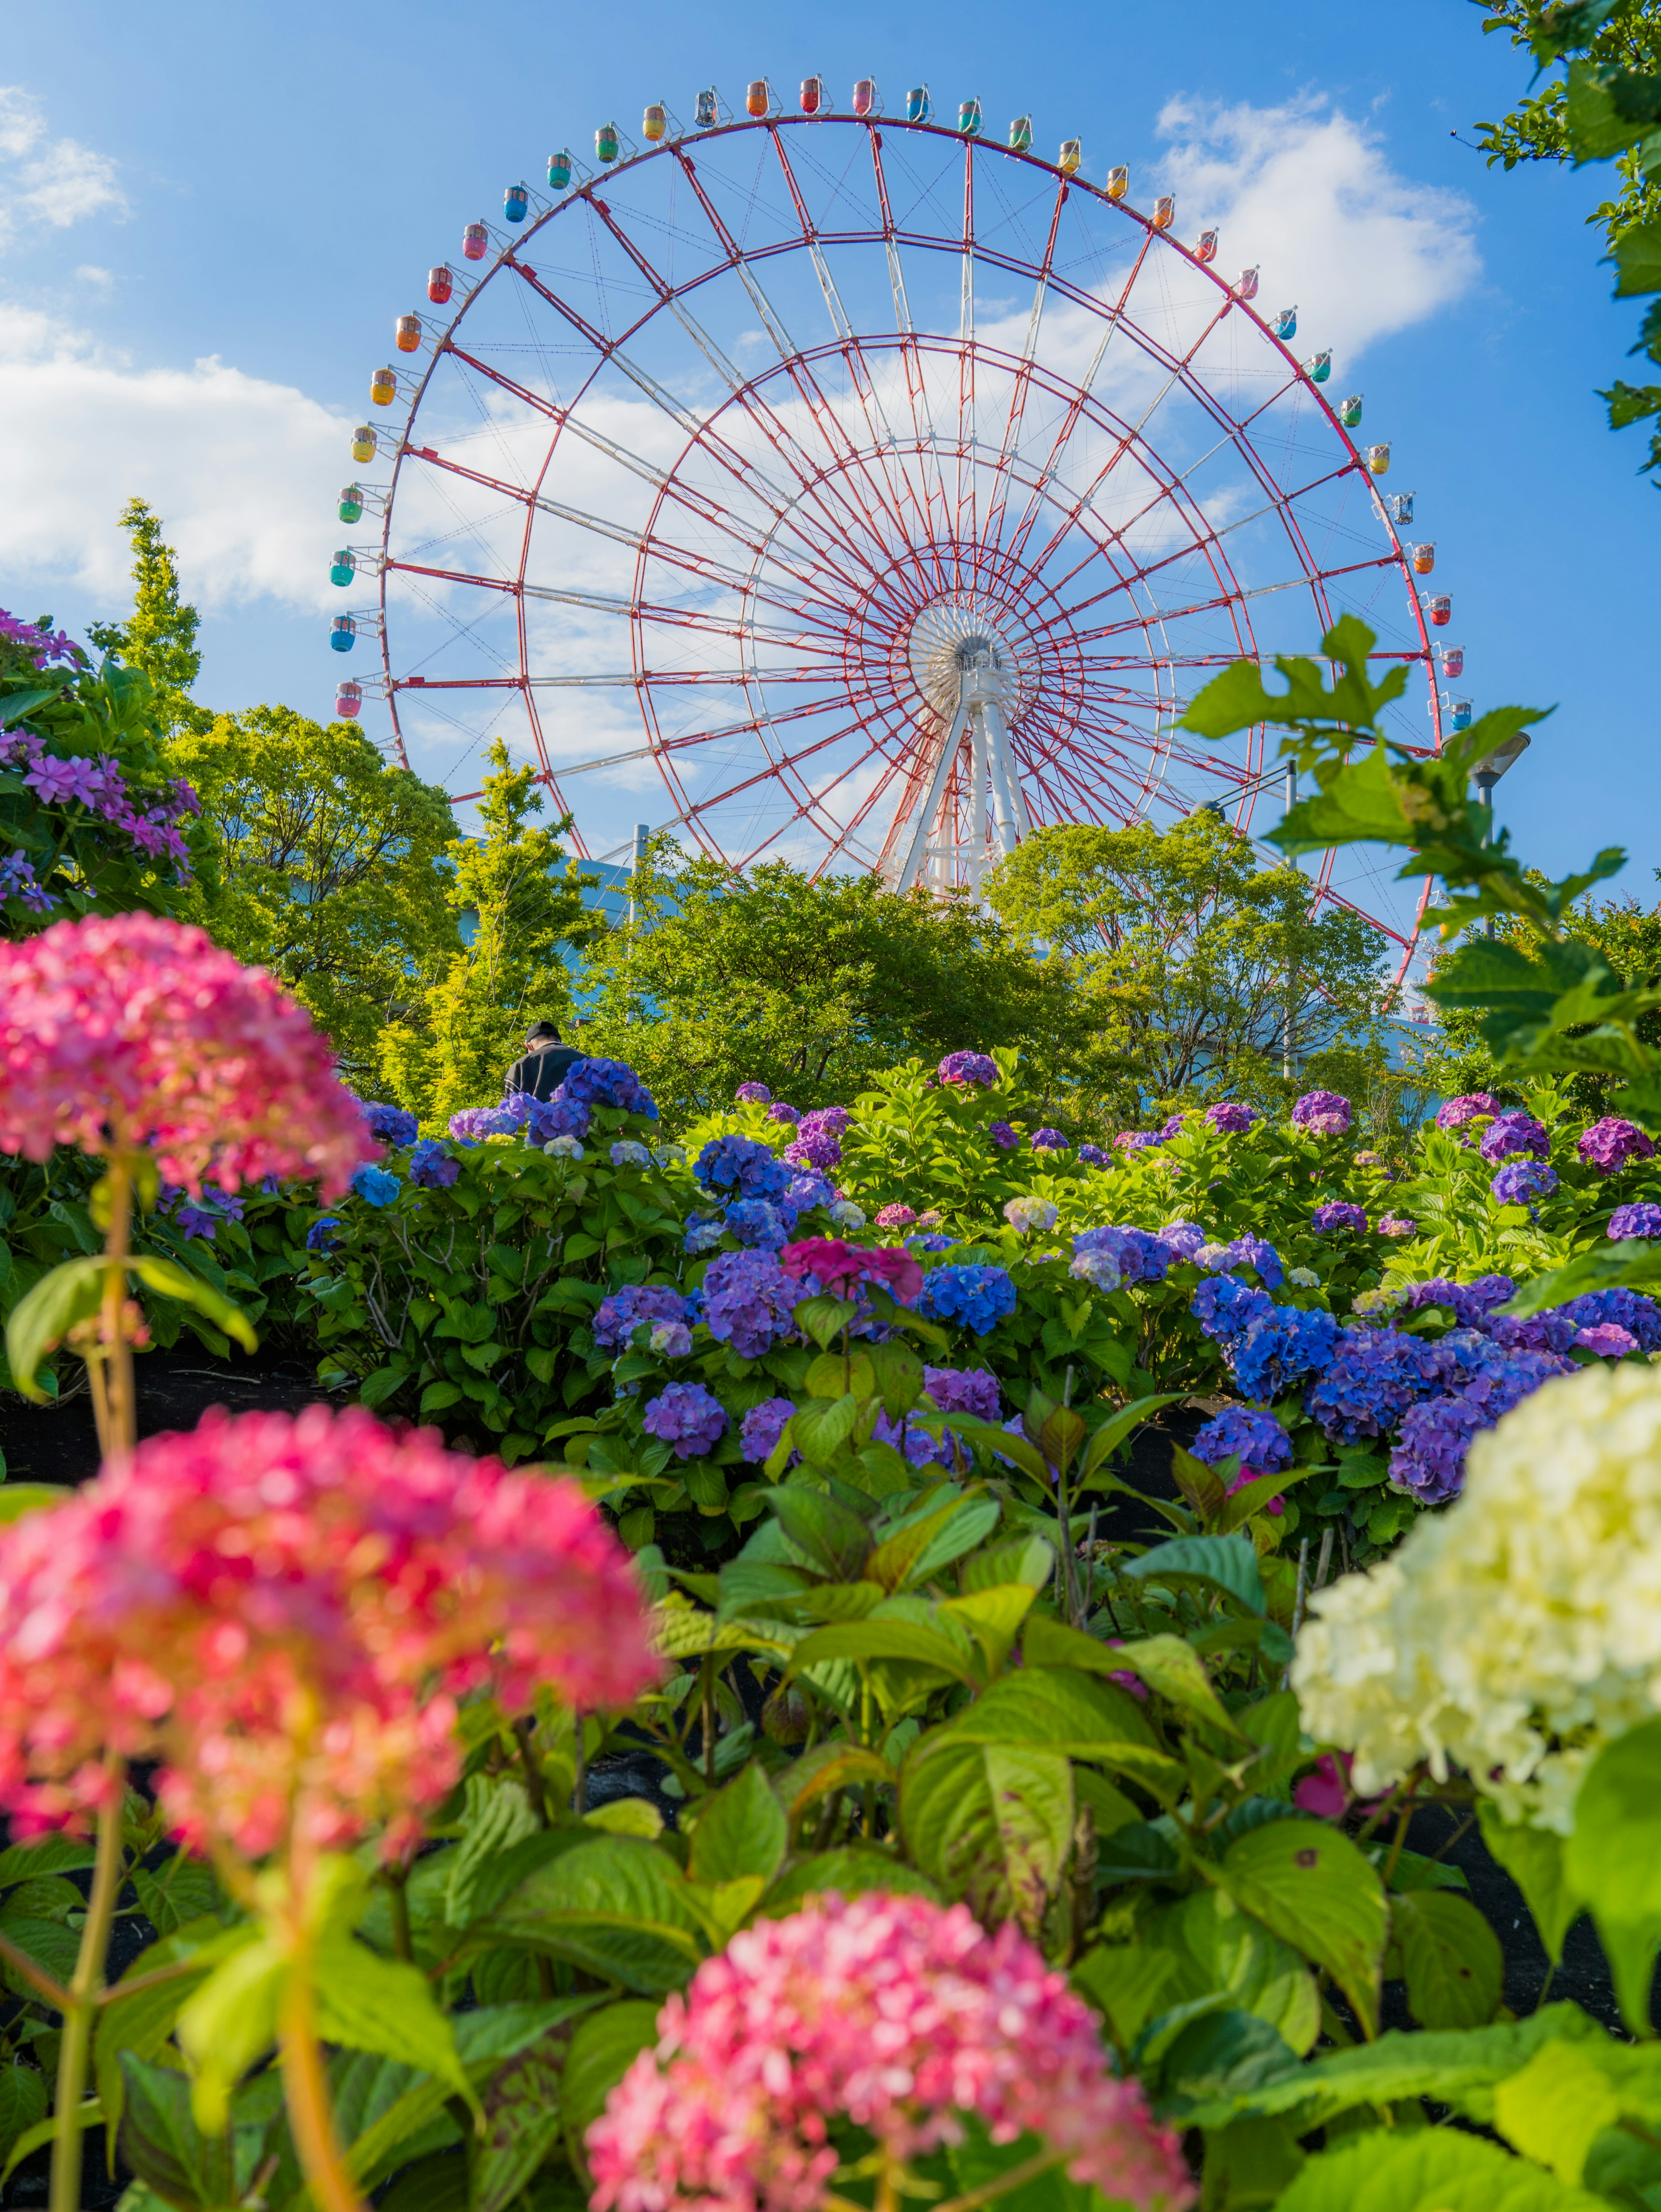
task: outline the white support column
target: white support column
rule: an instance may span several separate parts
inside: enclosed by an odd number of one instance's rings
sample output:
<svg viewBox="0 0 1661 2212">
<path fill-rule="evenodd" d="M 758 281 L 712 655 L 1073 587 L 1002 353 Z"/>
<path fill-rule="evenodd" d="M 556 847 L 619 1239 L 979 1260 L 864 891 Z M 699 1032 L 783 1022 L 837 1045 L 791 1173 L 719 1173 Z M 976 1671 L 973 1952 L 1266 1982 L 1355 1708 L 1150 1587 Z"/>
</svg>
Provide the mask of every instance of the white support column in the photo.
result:
<svg viewBox="0 0 1661 2212">
<path fill-rule="evenodd" d="M 918 813 L 896 884 L 896 890 L 904 892 L 914 885 L 928 857 L 930 833 L 940 817 L 952 768 L 968 724 L 967 708 L 960 702 L 942 743 L 927 793 Z"/>
<path fill-rule="evenodd" d="M 978 898 L 988 859 L 987 805 L 989 737 L 985 704 L 983 701 L 970 709 L 970 763 L 967 831 L 966 871 L 971 888 Z"/>
<path fill-rule="evenodd" d="M 989 767 L 992 788 L 995 838 L 1000 854 L 1007 854 L 1014 851 L 1019 838 L 1018 799 L 1019 783 L 1006 725 L 998 702 L 988 700 L 983 710 L 987 732 Z"/>
</svg>

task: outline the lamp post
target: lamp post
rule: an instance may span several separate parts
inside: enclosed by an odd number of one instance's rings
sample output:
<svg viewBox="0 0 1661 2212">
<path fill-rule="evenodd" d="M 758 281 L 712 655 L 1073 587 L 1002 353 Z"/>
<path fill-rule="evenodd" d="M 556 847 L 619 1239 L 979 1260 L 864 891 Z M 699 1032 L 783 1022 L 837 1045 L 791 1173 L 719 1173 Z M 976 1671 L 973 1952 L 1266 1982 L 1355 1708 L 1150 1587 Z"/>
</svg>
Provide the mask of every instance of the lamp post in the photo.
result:
<svg viewBox="0 0 1661 2212">
<path fill-rule="evenodd" d="M 1528 747 L 1530 740 L 1527 733 L 1519 731 L 1492 753 L 1487 756 L 1475 770 L 1474 778 L 1482 804 L 1490 811 L 1490 822 L 1484 840 L 1485 847 L 1492 842 L 1492 808 L 1494 787 Z M 1492 937 L 1495 934 L 1494 917 L 1488 917 L 1488 934 Z"/>
</svg>

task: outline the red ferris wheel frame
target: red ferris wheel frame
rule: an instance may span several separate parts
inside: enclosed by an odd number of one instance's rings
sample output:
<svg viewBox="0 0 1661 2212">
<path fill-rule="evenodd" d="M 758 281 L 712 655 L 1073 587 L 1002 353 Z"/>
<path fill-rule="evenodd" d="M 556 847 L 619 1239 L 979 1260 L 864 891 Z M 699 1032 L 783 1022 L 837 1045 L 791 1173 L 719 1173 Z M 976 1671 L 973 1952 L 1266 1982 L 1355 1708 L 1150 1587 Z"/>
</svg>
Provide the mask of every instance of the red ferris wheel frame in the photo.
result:
<svg viewBox="0 0 1661 2212">
<path fill-rule="evenodd" d="M 1425 667 L 1434 751 L 1444 735 L 1430 641 L 1409 561 L 1360 453 L 1317 383 L 1237 289 L 1153 219 L 1051 163 L 932 123 L 827 112 L 738 120 L 667 142 L 579 184 L 502 246 L 433 344 L 398 441 L 379 546 L 380 646 L 395 757 L 408 766 L 399 701 L 447 691 L 518 692 L 542 780 L 561 812 L 572 812 L 560 781 L 626 758 L 651 758 L 673 804 L 672 820 L 735 867 L 757 856 L 715 832 L 687 768 L 697 746 L 753 739 L 757 764 L 717 800 L 767 784 L 823 845 L 820 868 L 852 862 L 897 874 L 905 831 L 932 801 L 934 823 L 980 817 L 986 789 L 967 739 L 949 763 L 918 716 L 918 672 L 904 644 L 940 607 L 971 627 L 986 607 L 998 624 L 1017 807 L 1028 823 L 1086 819 L 1138 817 L 1175 760 L 1226 787 L 1243 833 L 1263 781 L 1262 730 L 1226 763 L 1172 731 L 1176 675 L 1260 654 L 1243 585 L 1218 525 L 1150 440 L 1099 396 L 1036 357 L 1038 314 L 1053 300 L 1102 320 L 1101 349 L 1122 326 L 1165 379 L 1209 416 L 1287 534 L 1323 631 L 1335 617 L 1328 590 L 1342 579 L 1395 569 L 1404 582 L 1417 644 L 1377 656 Z M 645 525 L 609 532 L 635 553 L 630 599 L 547 588 L 532 577 L 533 525 L 547 511 L 606 530 L 548 496 L 563 441 L 596 441 L 578 410 L 607 368 L 649 385 L 629 349 L 666 310 L 709 353 L 695 319 L 701 289 L 736 275 L 766 324 L 762 273 L 777 257 L 806 253 L 818 273 L 837 334 L 806 348 L 767 324 L 779 358 L 746 376 L 722 360 L 725 397 L 697 413 L 654 392 L 683 434 L 678 453 L 658 465 Z M 498 592 L 514 605 L 519 669 L 497 675 L 435 678 L 394 671 L 386 590 L 399 576 Z M 523 509 L 514 572 L 489 576 L 402 556 L 392 540 L 396 498 L 406 460 L 472 483 Z M 435 372 L 448 356 L 549 427 L 539 466 L 517 484 L 419 441 L 413 428 Z M 861 337 L 840 304 L 824 254 L 844 247 L 955 253 L 964 258 L 964 319 L 956 337 L 915 327 L 897 275 L 895 329 Z M 519 283 L 593 354 L 571 396 L 557 399 L 508 374 L 462 327 L 492 280 Z M 602 225 L 648 295 L 641 312 L 610 337 L 537 270 L 531 242 L 579 204 Z M 717 242 L 720 255 L 679 284 L 666 278 L 605 198 L 620 178 L 650 163 L 672 163 Z M 769 136 L 797 234 L 740 241 L 698 174 L 701 146 L 745 133 Z M 815 222 L 793 163 L 787 134 L 839 125 L 865 132 L 879 222 L 837 228 Z M 645 744 L 595 763 L 555 762 L 546 740 L 538 690 L 590 684 L 633 691 Z M 599 609 L 629 622 L 630 668 L 616 673 L 534 676 L 526 611 L 540 599 Z M 961 232 L 949 238 L 895 218 L 884 140 L 899 133 L 964 148 Z M 976 234 L 976 159 L 1014 162 L 1054 182 L 1047 239 L 1036 261 Z M 1142 233 L 1115 300 L 1077 281 L 1056 258 L 1063 209 L 1079 193 Z M 1169 252 L 1214 289 L 1211 310 L 1182 354 L 1128 319 L 1127 303 L 1149 257 Z M 1378 556 L 1324 568 L 1305 537 L 1295 502 L 1355 476 L 1385 534 Z M 1194 362 L 1202 345 L 1232 316 L 1280 359 L 1281 380 L 1261 408 L 1238 416 L 1216 398 Z M 1158 488 L 1147 505 L 1180 519 L 1186 534 L 1165 562 L 1139 565 L 1127 552 L 1128 526 L 1099 520 L 1094 496 L 1128 455 Z M 1252 436 L 1255 422 L 1295 389 L 1336 446 L 1332 466 L 1287 490 Z M 1013 449 L 1035 395 L 1059 410 L 1050 464 L 1082 428 L 1101 442 L 1100 462 L 1058 518 L 1045 471 Z M 1037 283 L 1027 343 L 1016 352 L 975 334 L 971 289 L 976 266 Z M 1087 609 L 1197 555 L 1214 581 L 1210 597 L 1080 626 Z M 1102 589 L 1068 606 L 1044 564 L 1077 532 L 1104 568 Z M 653 642 L 675 630 L 719 637 L 742 656 L 730 670 L 657 666 Z M 989 512 L 976 409 L 978 386 L 995 374 L 1010 391 Z M 748 708 L 709 732 L 677 730 L 667 702 L 726 684 Z M 1159 635 L 1180 618 L 1212 614 L 1227 623 L 1232 651 L 1159 652 Z M 665 571 L 738 595 L 735 609 L 701 611 L 653 590 Z M 957 435 L 941 434 L 929 410 L 929 379 L 956 372 Z M 817 764 L 854 732 L 867 742 L 859 761 L 816 781 Z M 717 534 L 740 558 L 723 559 L 670 533 L 677 521 Z M 758 647 L 777 631 L 788 638 L 797 665 L 762 664 Z M 1405 975 L 1418 930 L 1367 916 L 1399 945 Z M 837 693 L 849 720 L 828 733 L 810 726 Z M 882 366 L 904 401 L 899 426 L 886 420 Z M 1353 904 L 1332 883 L 1329 853 L 1317 872 L 1321 896 Z M 1165 711 L 1158 740 L 1123 716 Z M 1152 693 L 1122 680 L 1132 665 L 1152 673 Z M 874 846 L 862 833 L 887 807 L 888 829 Z M 783 732 L 808 723 L 810 742 L 793 751 Z M 1143 641 L 1138 655 L 1109 649 L 1128 634 Z M 851 399 L 840 408 L 830 387 L 838 370 Z M 843 419 L 850 411 L 865 422 L 862 443 Z"/>
</svg>

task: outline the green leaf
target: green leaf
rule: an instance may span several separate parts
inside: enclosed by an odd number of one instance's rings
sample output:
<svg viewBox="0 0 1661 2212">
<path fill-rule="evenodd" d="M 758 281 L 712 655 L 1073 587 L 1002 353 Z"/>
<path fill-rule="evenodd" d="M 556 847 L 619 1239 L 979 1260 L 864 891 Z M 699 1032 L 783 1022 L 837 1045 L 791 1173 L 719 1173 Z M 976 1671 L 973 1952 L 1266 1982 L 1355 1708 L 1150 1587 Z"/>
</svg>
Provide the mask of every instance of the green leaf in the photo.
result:
<svg viewBox="0 0 1661 2212">
<path fill-rule="evenodd" d="M 581 2172 L 582 2140 L 587 2130 L 603 2111 L 607 2098 L 639 2053 L 657 2042 L 658 2005 L 632 1999 L 615 2003 L 587 2016 L 575 2029 L 566 2060 L 562 2088 L 562 2112 L 569 2152 Z"/>
<path fill-rule="evenodd" d="M 24 2130 L 13 2144 L 0 2173 L 0 2185 L 3 2184 L 21 2160 L 52 2140 L 58 2127 L 57 2115 L 52 2115 Z M 102 2118 L 101 2107 L 94 2097 L 83 2101 L 76 2118 L 76 2124 L 82 2129 L 98 2124 Z"/>
<path fill-rule="evenodd" d="M 113 2148 L 114 2136 L 121 2119 L 125 2099 L 121 2058 L 125 2051 L 145 2062 L 156 2058 L 171 2036 L 179 2011 L 211 1969 L 205 1960 L 198 1970 L 122 1995 L 119 1983 L 97 2014 L 93 2049 L 94 2076 Z M 143 1951 L 129 1972 L 135 1978 L 191 1960 L 207 1942 L 224 1932 L 216 1921 L 198 1922 Z"/>
<path fill-rule="evenodd" d="M 1062 1753 L 1014 1745 L 965 1741 L 937 1730 L 915 1746 L 903 1769 L 899 1801 L 900 1820 L 909 1854 L 922 1872 L 938 1883 L 949 1898 L 965 1898 L 978 1917 L 992 1922 L 1014 1917 L 1030 1933 L 1036 1930 L 1059 1881 L 1073 1839 L 1074 1802 L 1069 1761 Z"/>
<path fill-rule="evenodd" d="M 1311 2156 L 1280 2200 L 1275 2212 L 1608 2212 L 1602 2202 L 1478 2138 L 1447 2129 L 1423 2128 L 1411 2131 L 1380 2131 L 1345 2138 L 1336 2148 Z"/>
<path fill-rule="evenodd" d="M 888 1761 L 878 1753 L 840 1737 L 802 1753 L 772 1778 L 771 1788 L 790 1823 L 795 1823 L 809 1807 L 824 1796 L 868 1783 L 892 1785 L 898 1776 Z"/>
<path fill-rule="evenodd" d="M 1098 1645 L 1104 1657 L 1137 1675 L 1148 1687 L 1188 1713 L 1236 1741 L 1247 1741 L 1240 1725 L 1222 1705 L 1198 1656 L 1182 1638 L 1167 1633 L 1129 1641 L 1110 1650 Z"/>
<path fill-rule="evenodd" d="M 793 1310 L 795 1324 L 824 1350 L 858 1312 L 858 1306 L 854 1302 L 824 1297 L 806 1298 Z"/>
<path fill-rule="evenodd" d="M 825 1492 L 788 1486 L 770 1490 L 765 1495 L 787 1536 L 824 1572 L 843 1582 L 857 1579 L 873 1545 L 869 1530 L 859 1515 Z"/>
<path fill-rule="evenodd" d="M 1130 1578 L 1185 1585 L 1197 1582 L 1223 1592 L 1248 1612 L 1260 1615 L 1267 1613 L 1267 1601 L 1255 1549 L 1247 1537 L 1238 1534 L 1227 1536 L 1191 1536 L 1174 1538 L 1155 1546 L 1139 1559 L 1126 1563 L 1120 1571 Z"/>
<path fill-rule="evenodd" d="M 74 1493 L 69 1486 L 40 1483 L 0 1483 L 0 1525 L 7 1525 L 21 1518 L 27 1514 L 64 1503 Z"/>
<path fill-rule="evenodd" d="M 1494 2096 L 1495 2125 L 1516 2150 L 1548 2167 L 1561 2181 L 1579 2184 L 1592 2143 L 1604 2128 L 1616 2124 L 1622 2114 L 1622 2100 L 1594 2053 L 1579 2045 L 1554 2043 L 1542 2047 L 1521 2070 L 1498 2086 Z"/>
<path fill-rule="evenodd" d="M 245 1312 L 202 1278 L 172 1261 L 150 1255 L 136 1255 L 128 1261 L 129 1267 L 149 1288 L 193 1307 L 251 1352 L 258 1348 L 258 1338 Z"/>
<path fill-rule="evenodd" d="M 75 1324 L 98 1311 L 107 1264 L 101 1255 L 73 1258 L 64 1262 L 38 1280 L 13 1309 L 6 1323 L 6 1352 L 15 1389 L 34 1403 L 48 1403 L 48 1394 L 36 1387 L 35 1375 L 50 1346 L 60 1340 Z"/>
<path fill-rule="evenodd" d="M 939 1885 L 877 1846 L 855 1844 L 805 1856 L 790 1863 L 768 1891 L 758 1911 L 759 1917 L 779 1917 L 796 1911 L 808 1898 L 833 1893 L 849 1899 L 874 1891 L 922 1895 L 940 1902 Z"/>
<path fill-rule="evenodd" d="M 1615 296 L 1634 296 L 1661 291 L 1661 223 L 1652 221 L 1632 225 L 1624 230 L 1615 242 L 1611 257 L 1618 270 Z"/>
<path fill-rule="evenodd" d="M 1564 1866 L 1564 1838 L 1554 1832 L 1520 1824 L 1506 1824 L 1492 1800 L 1479 1799 L 1478 1812 L 1482 1838 L 1491 1855 L 1516 1882 L 1534 1919 L 1542 1945 L 1553 1966 L 1559 1964 L 1566 1936 L 1585 1907 L 1568 1886 Z"/>
<path fill-rule="evenodd" d="M 910 1620 L 867 1619 L 815 1630 L 796 1644 L 791 1655 L 788 1672 L 792 1676 L 824 1662 L 841 1659 L 904 1661 L 939 1669 L 973 1686 L 977 1672 L 966 1643 L 961 1647 L 936 1628 Z"/>
<path fill-rule="evenodd" d="M 16 2142 L 25 2133 L 46 2118 L 49 2100 L 45 2077 L 38 2071 L 13 2061 L 0 2069 L 0 2160 L 8 2159 Z"/>
<path fill-rule="evenodd" d="M 192 2086 L 189 2077 L 174 2069 L 150 2064 L 127 2050 L 119 2059 L 125 2094 L 120 2138 L 123 2154 L 136 2174 L 171 2205 L 217 2212 L 234 2203 L 237 2195 L 230 2130 L 204 2136 L 191 2112 Z"/>
<path fill-rule="evenodd" d="M 595 1837 L 578 1843 L 529 1875 L 476 1932 L 481 1940 L 523 1943 L 565 1959 L 587 1972 L 644 1996 L 660 1996 L 684 1984 L 703 1954 L 703 1920 L 687 1895 L 682 1872 L 666 1851 L 643 1840 L 618 1837 Z"/>
<path fill-rule="evenodd" d="M 1379 1976 L 1389 1920 L 1389 1905 L 1378 1874 L 1347 1836 L 1322 1822 L 1296 1819 L 1275 1820 L 1247 1832 L 1231 1844 L 1217 1870 L 1217 1878 L 1240 1906 L 1335 1979 L 1372 2035 L 1377 2030 Z"/>
<path fill-rule="evenodd" d="M 751 1875 L 770 1881 L 782 1863 L 788 1839 L 786 1814 L 761 1767 L 751 1763 L 701 1808 L 693 1836 L 688 1869 L 693 1879 L 701 1882 L 724 1883 Z"/>
<path fill-rule="evenodd" d="M 449 2021 L 438 2007 L 425 1976 L 411 1963 L 383 1958 L 350 1936 L 336 1936 L 318 1945 L 315 1970 L 319 2030 L 325 2040 L 392 2058 L 443 2081 L 458 2093 L 471 2097 L 472 2091 L 458 2057 Z"/>
<path fill-rule="evenodd" d="M 1184 1393 L 1172 1393 L 1140 1398 L 1119 1410 L 1092 1433 L 1075 1478 L 1075 1488 L 1090 1487 L 1091 1479 L 1134 1431 L 1166 1406 L 1178 1402 Z"/>
<path fill-rule="evenodd" d="M 1588 1771 L 1575 1802 L 1575 1830 L 1565 1846 L 1564 1870 L 1569 1888 L 1591 1909 L 1602 1945 L 1610 1961 L 1624 2015 L 1634 2034 L 1650 2034 L 1649 1999 L 1653 1962 L 1661 1940 L 1661 1718 L 1649 1720 L 1604 1747 Z"/>
<path fill-rule="evenodd" d="M 1126 1746 L 1155 1748 L 1155 1737 L 1138 1701 L 1122 1687 L 1071 1668 L 1041 1667 L 1030 1662 L 991 1684 L 976 1701 L 942 1725 L 952 1734 L 971 1741 L 1038 1745 L 1091 1760 Z"/>
<path fill-rule="evenodd" d="M 1391 1897 L 1390 1934 L 1401 1954 L 1409 2011 L 1427 2029 L 1477 2027 L 1493 2020 L 1503 1999 L 1504 1961 L 1498 1939 L 1480 1911 L 1468 1899 L 1447 1890 L 1427 1886 Z"/>
<path fill-rule="evenodd" d="M 1246 2094 L 1263 2083 L 1286 2078 L 1299 2069 L 1299 2057 L 1269 2021 L 1250 2011 L 1227 2006 L 1189 2020 L 1179 2028 L 1163 2054 L 1159 2075 L 1165 2103 L 1178 2114 L 1188 2102 Z"/>
<path fill-rule="evenodd" d="M 493 2079 L 484 2094 L 484 2129 L 473 2150 L 472 2212 L 508 2212 L 558 2143 L 563 2128 L 562 2094 L 568 2032 L 559 2029 L 532 2049 L 515 2057 Z"/>
<path fill-rule="evenodd" d="M 197 2123 L 206 2133 L 222 2132 L 228 2124 L 231 2091 L 249 2067 L 269 2050 L 275 2039 L 277 2010 L 289 1970 L 286 1954 L 251 1924 L 227 1931 L 221 1943 L 199 1954 L 214 1969 L 180 2008 L 174 2029 L 178 2042 L 196 2069 L 192 2109 Z"/>
<path fill-rule="evenodd" d="M 1148 1932 L 1171 1954 L 1175 1981 L 1162 2002 L 1162 2009 L 1220 1993 L 1230 2007 L 1268 2022 L 1299 2057 L 1314 2045 L 1320 2027 L 1320 2005 L 1315 1979 L 1298 1952 L 1242 1911 L 1225 1892 L 1207 1887 L 1165 1910 Z"/>
</svg>

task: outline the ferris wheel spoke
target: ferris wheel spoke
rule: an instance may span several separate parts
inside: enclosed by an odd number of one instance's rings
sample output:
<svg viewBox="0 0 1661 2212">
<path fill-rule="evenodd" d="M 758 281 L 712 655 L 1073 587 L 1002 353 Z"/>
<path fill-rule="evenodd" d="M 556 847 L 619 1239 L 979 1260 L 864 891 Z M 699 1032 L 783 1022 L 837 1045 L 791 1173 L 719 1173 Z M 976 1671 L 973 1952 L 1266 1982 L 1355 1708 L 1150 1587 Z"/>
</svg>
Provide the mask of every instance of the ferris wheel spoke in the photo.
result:
<svg viewBox="0 0 1661 2212">
<path fill-rule="evenodd" d="M 950 507 L 939 442 L 900 253 L 897 232 L 890 200 L 879 130 L 872 129 L 867 132 L 897 331 L 901 339 L 901 358 L 914 434 L 933 467 L 924 471 L 925 495 L 929 508 L 932 537 L 938 546 L 950 542 Z M 946 588 L 949 580 L 942 571 L 941 587 Z"/>
<path fill-rule="evenodd" d="M 1010 401 L 994 477 L 994 489 L 982 534 L 983 544 L 995 548 L 1001 535 L 1014 459 L 1019 449 L 1042 319 L 1048 295 L 1062 212 L 1068 195 L 1065 181 L 1059 185 L 1052 206 L 1046 239 L 1018 367 L 1012 384 Z"/>
<path fill-rule="evenodd" d="M 1386 556 L 1323 572 L 1305 573 L 1270 585 L 1241 587 L 1214 598 L 1174 609 L 1159 609 L 1124 622 L 1079 632 L 1075 641 L 1081 647 L 1121 635 L 1297 589 L 1312 589 L 1323 574 L 1327 582 L 1345 575 L 1367 574 L 1382 568 L 1396 566 L 1394 556 Z"/>
</svg>

